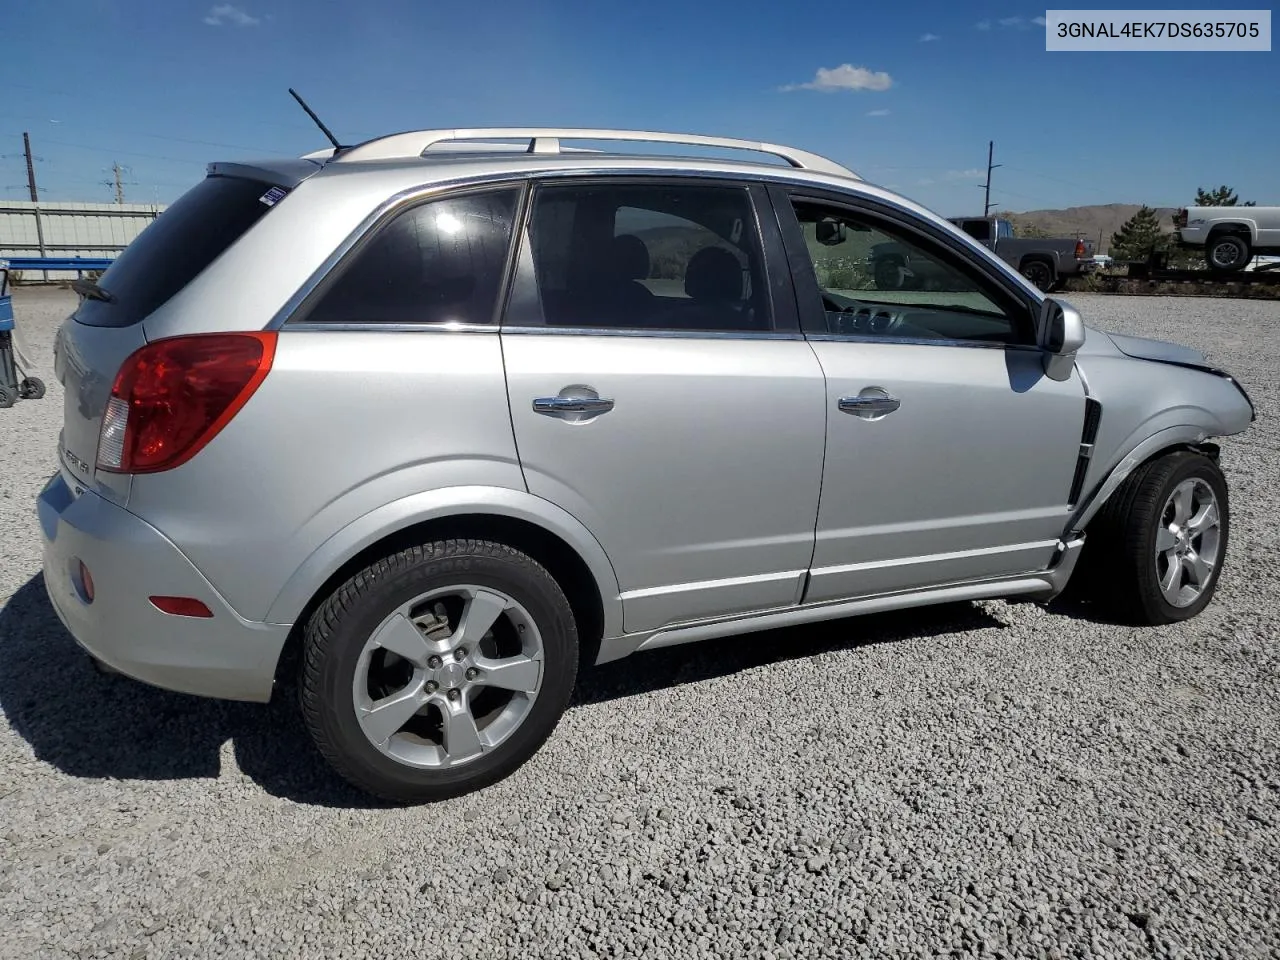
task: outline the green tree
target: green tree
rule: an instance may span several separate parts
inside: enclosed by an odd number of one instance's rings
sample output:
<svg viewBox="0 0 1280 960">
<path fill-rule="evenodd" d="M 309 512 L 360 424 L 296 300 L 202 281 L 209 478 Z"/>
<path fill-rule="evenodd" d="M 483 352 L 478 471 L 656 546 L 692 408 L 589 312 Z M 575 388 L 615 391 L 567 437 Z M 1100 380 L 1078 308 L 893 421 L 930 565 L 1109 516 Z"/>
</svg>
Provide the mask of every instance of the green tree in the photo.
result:
<svg viewBox="0 0 1280 960">
<path fill-rule="evenodd" d="M 1236 206 L 1239 202 L 1238 196 L 1234 190 L 1225 184 L 1207 191 L 1198 187 L 1195 205 L 1202 207 L 1229 206 Z M 1253 200 L 1240 205 L 1248 207 L 1257 205 Z"/>
<path fill-rule="evenodd" d="M 1020 218 L 1013 221 L 1016 235 L 1021 238 L 1047 238 L 1052 237 L 1052 233 L 1035 220 L 1025 220 Z"/>
<path fill-rule="evenodd" d="M 1154 253 L 1168 252 L 1172 247 L 1171 236 L 1162 230 L 1155 209 L 1143 205 L 1137 213 L 1123 224 L 1118 232 L 1112 235 L 1110 246 L 1110 253 L 1116 260 L 1127 261 L 1145 261 Z"/>
</svg>

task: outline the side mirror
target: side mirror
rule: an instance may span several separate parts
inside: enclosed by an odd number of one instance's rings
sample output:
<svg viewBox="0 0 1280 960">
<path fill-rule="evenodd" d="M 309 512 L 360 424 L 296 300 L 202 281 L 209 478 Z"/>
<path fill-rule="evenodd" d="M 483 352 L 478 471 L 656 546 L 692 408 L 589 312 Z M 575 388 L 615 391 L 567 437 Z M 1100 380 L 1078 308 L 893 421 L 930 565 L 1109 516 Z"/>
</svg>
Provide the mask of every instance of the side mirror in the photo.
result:
<svg viewBox="0 0 1280 960">
<path fill-rule="evenodd" d="M 1085 326 L 1079 313 L 1069 302 L 1047 297 L 1042 304 L 1037 326 L 1037 342 L 1045 354 L 1046 374 L 1055 380 L 1066 380 L 1070 376 L 1076 354 L 1085 341 Z"/>
<path fill-rule="evenodd" d="M 816 222 L 815 227 L 816 239 L 819 244 L 830 246 L 840 245 L 846 238 L 846 231 L 844 223 L 833 218 L 825 218 Z"/>
</svg>

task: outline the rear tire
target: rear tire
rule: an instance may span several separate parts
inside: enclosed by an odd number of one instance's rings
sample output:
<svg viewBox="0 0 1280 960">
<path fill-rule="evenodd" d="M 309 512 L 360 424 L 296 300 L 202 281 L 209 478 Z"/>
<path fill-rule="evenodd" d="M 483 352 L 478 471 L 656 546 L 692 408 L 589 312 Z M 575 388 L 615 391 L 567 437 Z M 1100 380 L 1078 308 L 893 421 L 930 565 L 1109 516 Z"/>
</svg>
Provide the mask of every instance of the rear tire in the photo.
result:
<svg viewBox="0 0 1280 960">
<path fill-rule="evenodd" d="M 422 803 L 466 794 L 505 778 L 532 757 L 553 732 L 572 695 L 578 663 L 578 637 L 571 607 L 556 580 L 535 560 L 504 544 L 475 540 L 446 540 L 408 548 L 371 564 L 340 585 L 317 610 L 306 627 L 300 685 L 302 714 L 320 753 L 341 776 L 365 792 L 399 803 Z"/>
<path fill-rule="evenodd" d="M 1178 450 L 1141 466 L 1116 490 L 1089 526 L 1085 552 L 1080 562 L 1086 567 L 1078 596 L 1096 601 L 1118 620 L 1134 624 L 1159 625 L 1188 620 L 1199 614 L 1212 601 L 1227 551 L 1229 528 L 1228 490 L 1220 466 L 1201 454 Z"/>
<path fill-rule="evenodd" d="M 21 381 L 19 391 L 20 397 L 25 400 L 37 400 L 43 398 L 46 392 L 46 387 L 44 383 L 40 378 L 34 377 L 27 377 Z"/>
<path fill-rule="evenodd" d="M 18 399 L 16 392 L 5 386 L 0 386 L 0 409 L 12 408 Z"/>
<path fill-rule="evenodd" d="M 1222 234 L 1211 238 L 1206 248 L 1206 260 L 1210 270 L 1220 272 L 1237 272 L 1246 267 L 1252 258 L 1249 242 L 1247 238 L 1236 234 Z"/>
<path fill-rule="evenodd" d="M 1034 260 L 1024 263 L 1021 269 L 1022 275 L 1042 292 L 1050 292 L 1054 285 L 1054 272 L 1050 266 L 1042 261 Z"/>
</svg>

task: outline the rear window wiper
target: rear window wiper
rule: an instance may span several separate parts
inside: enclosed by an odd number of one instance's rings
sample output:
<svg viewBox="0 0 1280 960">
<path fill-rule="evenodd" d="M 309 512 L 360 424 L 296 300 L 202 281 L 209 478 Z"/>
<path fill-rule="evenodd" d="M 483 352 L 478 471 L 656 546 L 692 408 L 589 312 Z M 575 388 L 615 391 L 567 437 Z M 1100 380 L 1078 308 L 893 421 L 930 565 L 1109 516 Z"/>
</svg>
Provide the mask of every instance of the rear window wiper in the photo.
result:
<svg viewBox="0 0 1280 960">
<path fill-rule="evenodd" d="M 72 283 L 72 289 L 84 297 L 109 303 L 114 302 L 115 298 L 110 292 L 100 286 L 96 281 L 86 278 L 79 278 Z"/>
</svg>

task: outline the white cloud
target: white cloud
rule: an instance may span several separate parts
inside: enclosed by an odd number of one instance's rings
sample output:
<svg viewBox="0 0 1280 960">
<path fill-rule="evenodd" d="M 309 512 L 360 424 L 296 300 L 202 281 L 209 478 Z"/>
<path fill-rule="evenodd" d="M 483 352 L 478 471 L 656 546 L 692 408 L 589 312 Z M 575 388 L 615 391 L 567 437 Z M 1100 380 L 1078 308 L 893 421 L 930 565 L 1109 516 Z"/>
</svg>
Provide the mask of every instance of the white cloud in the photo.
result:
<svg viewBox="0 0 1280 960">
<path fill-rule="evenodd" d="M 227 24 L 243 27 L 256 25 L 260 22 L 259 18 L 252 16 L 244 10 L 231 4 L 219 4 L 212 7 L 207 15 L 203 18 L 203 22 L 209 25 L 216 26 Z"/>
<path fill-rule="evenodd" d="M 933 42 L 941 39 L 940 35 L 932 33 L 925 33 L 919 38 L 919 42 Z"/>
<path fill-rule="evenodd" d="M 782 91 L 790 91 L 803 89 L 830 92 L 845 90 L 863 90 L 884 91 L 892 85 L 892 79 L 886 71 L 873 72 L 867 68 L 846 63 L 834 68 L 818 68 L 814 80 L 809 82 L 784 86 Z"/>
<path fill-rule="evenodd" d="M 934 184 L 936 182 L 930 178 L 923 178 L 918 181 L 918 185 L 922 186 L 926 186 Z"/>
<path fill-rule="evenodd" d="M 1007 17 L 999 18 L 994 21 L 987 19 L 977 22 L 976 29 L 983 31 L 991 31 L 995 25 L 1002 29 L 1012 29 L 1025 30 L 1033 26 L 1045 27 L 1046 21 L 1045 16 L 1037 16 L 1030 19 L 1016 15 Z"/>
<path fill-rule="evenodd" d="M 866 115 L 869 117 L 882 117 L 890 115 L 891 111 L 888 109 L 877 109 L 869 111 Z"/>
<path fill-rule="evenodd" d="M 976 168 L 971 168 L 964 170 L 949 170 L 944 174 L 944 178 L 948 180 L 982 179 L 985 175 L 984 171 Z"/>
</svg>

